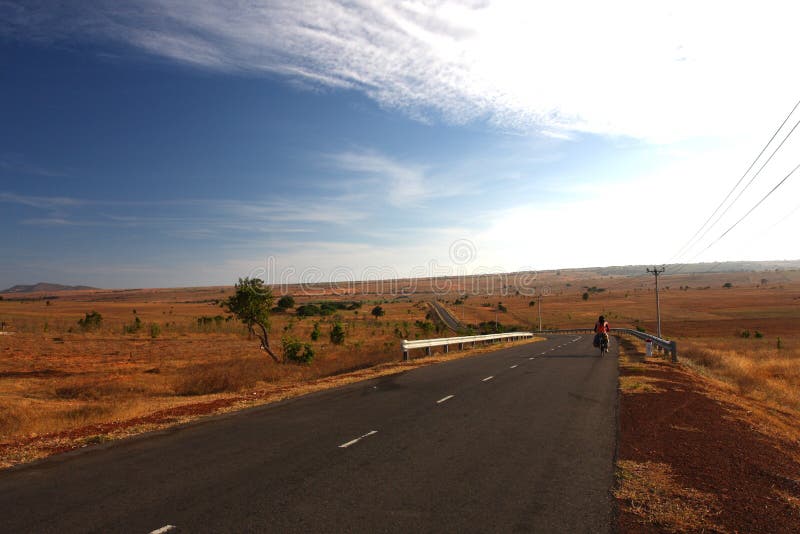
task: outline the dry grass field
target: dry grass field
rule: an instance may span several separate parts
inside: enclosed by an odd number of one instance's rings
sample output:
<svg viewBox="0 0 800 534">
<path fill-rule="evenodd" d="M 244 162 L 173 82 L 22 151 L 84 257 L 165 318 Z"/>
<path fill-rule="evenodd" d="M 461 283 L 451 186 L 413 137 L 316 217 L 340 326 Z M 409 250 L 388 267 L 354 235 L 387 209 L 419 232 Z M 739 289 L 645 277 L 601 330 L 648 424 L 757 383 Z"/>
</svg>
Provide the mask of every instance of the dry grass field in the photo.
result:
<svg viewBox="0 0 800 534">
<path fill-rule="evenodd" d="M 400 340 L 454 335 L 425 325 L 429 299 L 439 298 L 456 317 L 470 324 L 498 322 L 504 327 L 535 328 L 538 324 L 538 294 L 542 293 L 542 319 L 544 328 L 591 327 L 599 314 L 604 313 L 613 326 L 638 327 L 655 332 L 655 312 L 652 276 L 607 276 L 589 271 L 544 272 L 519 284 L 513 277 L 499 276 L 431 281 L 360 284 L 352 288 L 318 287 L 309 295 L 300 295 L 289 288 L 299 306 L 310 302 L 337 301 L 348 304 L 329 316 L 299 317 L 294 309 L 272 315 L 271 345 L 279 353 L 283 336 L 293 337 L 312 346 L 316 356 L 310 365 L 274 364 L 237 320 L 229 318 L 217 303 L 232 293 L 232 287 L 119 290 L 91 290 L 45 294 L 6 294 L 0 304 L 0 322 L 5 324 L 0 347 L 0 466 L 45 454 L 37 451 L 23 457 L 11 452 L 17 444 L 97 425 L 113 425 L 158 413 L 167 414 L 213 411 L 245 396 L 306 383 L 401 359 Z M 800 271 L 783 272 L 663 276 L 662 308 L 664 336 L 678 340 L 680 355 L 698 369 L 734 384 L 743 394 L 800 411 Z M 84 331 L 77 322 L 94 310 L 103 316 L 99 329 Z M 346 330 L 346 341 L 338 346 L 328 339 L 333 322 L 340 322 Z M 387 313 L 376 320 L 369 312 L 379 303 Z M 316 324 L 320 334 L 316 342 L 310 339 Z M 79 435 L 105 432 L 96 428 Z"/>
<path fill-rule="evenodd" d="M 428 306 L 420 302 L 380 303 L 386 314 L 378 319 L 369 314 L 376 301 L 364 299 L 360 309 L 338 311 L 330 316 L 301 318 L 292 311 L 272 314 L 271 345 L 280 353 L 281 339 L 287 335 L 312 345 L 316 357 L 310 365 L 276 364 L 270 360 L 240 322 L 228 318 L 216 302 L 232 292 L 232 287 L 176 290 L 91 291 L 59 293 L 52 299 L 41 299 L 42 295 L 7 295 L 0 303 L 0 321 L 4 322 L 6 333 L 0 337 L 0 442 L 72 429 L 82 425 L 124 420 L 172 407 L 202 402 L 266 384 L 298 383 L 401 359 L 400 338 L 432 335 L 415 326 L 415 321 L 425 321 Z M 77 321 L 94 310 L 103 317 L 100 328 L 83 331 Z M 345 342 L 339 346 L 330 342 L 329 333 L 334 322 L 340 322 L 346 330 Z M 310 339 L 316 324 L 320 333 L 317 342 Z M 320 299 L 298 299 L 298 305 L 308 300 Z M 135 329 L 137 316 L 141 325 Z"/>
</svg>

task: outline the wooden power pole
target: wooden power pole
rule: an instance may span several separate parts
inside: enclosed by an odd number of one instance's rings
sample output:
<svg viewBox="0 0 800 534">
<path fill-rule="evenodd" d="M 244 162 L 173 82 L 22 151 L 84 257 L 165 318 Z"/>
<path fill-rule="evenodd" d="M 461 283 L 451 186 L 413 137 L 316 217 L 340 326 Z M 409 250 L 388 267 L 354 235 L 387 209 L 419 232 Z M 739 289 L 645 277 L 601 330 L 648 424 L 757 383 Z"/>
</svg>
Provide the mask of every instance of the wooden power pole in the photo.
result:
<svg viewBox="0 0 800 534">
<path fill-rule="evenodd" d="M 656 305 L 657 309 L 657 336 L 663 339 L 662 335 L 661 324 L 660 305 L 659 290 L 658 279 L 659 275 L 665 272 L 665 267 L 658 268 L 654 266 L 652 269 L 646 268 L 647 272 L 653 274 L 655 277 Z"/>
</svg>

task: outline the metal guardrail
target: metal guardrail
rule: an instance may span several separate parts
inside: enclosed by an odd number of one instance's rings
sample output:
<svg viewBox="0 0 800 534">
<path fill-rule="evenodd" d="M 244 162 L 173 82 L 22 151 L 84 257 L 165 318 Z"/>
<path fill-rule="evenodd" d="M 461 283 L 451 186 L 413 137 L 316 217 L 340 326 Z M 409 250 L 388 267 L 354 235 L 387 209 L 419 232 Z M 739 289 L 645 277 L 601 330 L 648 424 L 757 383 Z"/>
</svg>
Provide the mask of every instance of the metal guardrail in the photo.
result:
<svg viewBox="0 0 800 534">
<path fill-rule="evenodd" d="M 403 360 L 409 360 L 409 350 L 420 348 L 425 348 L 427 356 L 431 354 L 431 348 L 437 346 L 445 346 L 445 352 L 449 352 L 449 345 L 459 344 L 459 350 L 463 350 L 465 344 L 471 343 L 473 347 L 477 342 L 482 342 L 523 339 L 533 337 L 533 333 L 529 332 L 509 332 L 507 333 L 489 334 L 483 335 L 440 338 L 421 340 L 403 340 L 401 345 L 403 350 Z"/>
<path fill-rule="evenodd" d="M 613 334 L 628 334 L 643 340 L 652 342 L 655 346 L 659 347 L 670 354 L 673 362 L 677 362 L 677 342 L 664 339 L 647 333 L 632 329 L 620 328 L 611 328 L 610 331 Z M 533 333 L 542 335 L 551 334 L 594 334 L 594 329 L 570 329 L 548 330 L 536 331 Z"/>
</svg>

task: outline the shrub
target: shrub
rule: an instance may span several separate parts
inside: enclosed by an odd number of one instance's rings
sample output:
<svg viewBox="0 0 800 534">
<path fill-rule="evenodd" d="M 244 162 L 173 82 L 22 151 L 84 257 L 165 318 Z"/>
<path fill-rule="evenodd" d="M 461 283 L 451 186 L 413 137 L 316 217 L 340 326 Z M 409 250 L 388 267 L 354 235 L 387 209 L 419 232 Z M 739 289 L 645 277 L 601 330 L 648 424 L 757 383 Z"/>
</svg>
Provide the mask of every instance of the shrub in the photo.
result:
<svg viewBox="0 0 800 534">
<path fill-rule="evenodd" d="M 130 325 L 123 325 L 123 332 L 130 334 L 138 332 L 142 327 L 142 322 L 140 318 L 136 316 L 133 323 Z"/>
<path fill-rule="evenodd" d="M 376 306 L 372 309 L 371 313 L 376 319 L 380 317 L 385 315 L 385 313 L 384 309 L 380 306 Z"/>
<path fill-rule="evenodd" d="M 589 299 L 589 294 L 588 292 L 584 292 L 582 295 L 582 299 L 585 301 Z"/>
<path fill-rule="evenodd" d="M 318 340 L 321 333 L 320 331 L 319 324 L 320 323 L 316 322 L 315 321 L 313 329 L 310 336 L 312 341 L 316 341 Z"/>
<path fill-rule="evenodd" d="M 344 328 L 341 323 L 336 322 L 333 326 L 330 332 L 330 341 L 333 343 L 338 345 L 343 343 L 345 339 L 345 332 Z"/>
<path fill-rule="evenodd" d="M 149 328 L 150 330 L 150 334 L 151 338 L 155 339 L 156 338 L 161 334 L 161 328 L 158 324 L 154 323 L 152 323 Z"/>
<path fill-rule="evenodd" d="M 433 331 L 434 329 L 434 325 L 431 321 L 426 321 L 416 320 L 415 325 L 425 333 L 429 333 Z"/>
<path fill-rule="evenodd" d="M 732 283 L 728 282 L 727 282 L 721 287 L 726 288 L 731 288 L 733 287 Z"/>
<path fill-rule="evenodd" d="M 284 359 L 297 363 L 309 364 L 314 358 L 314 353 L 313 349 L 309 344 L 305 344 L 294 338 L 290 337 L 284 337 L 282 340 Z"/>
<path fill-rule="evenodd" d="M 637 331 L 644 333 L 646 332 L 646 329 L 643 327 L 639 325 L 636 325 L 635 327 Z"/>
<path fill-rule="evenodd" d="M 318 305 L 312 304 L 306 304 L 298 307 L 296 311 L 297 315 L 303 317 L 308 316 L 321 315 L 321 310 Z"/>
<path fill-rule="evenodd" d="M 529 303 L 529 307 L 534 307 L 536 305 L 536 301 L 535 300 L 531 300 Z"/>
<path fill-rule="evenodd" d="M 750 331 L 748 330 L 744 330 L 740 332 L 740 337 L 745 338 L 749 338 L 750 336 Z"/>
<path fill-rule="evenodd" d="M 85 331 L 92 330 L 99 328 L 102 324 L 102 315 L 96 311 L 92 311 L 91 313 L 86 313 L 84 318 L 77 321 L 79 326 Z"/>
<path fill-rule="evenodd" d="M 501 303 L 503 302 L 498 302 L 498 306 L 497 307 L 499 312 L 503 312 L 504 313 L 508 311 L 506 306 Z"/>
<path fill-rule="evenodd" d="M 759 331 L 755 331 L 754 333 L 754 337 L 759 339 L 763 338 L 763 334 Z"/>
<path fill-rule="evenodd" d="M 295 299 L 290 295 L 286 295 L 281 297 L 278 301 L 277 306 L 282 309 L 294 308 L 295 304 Z"/>
</svg>

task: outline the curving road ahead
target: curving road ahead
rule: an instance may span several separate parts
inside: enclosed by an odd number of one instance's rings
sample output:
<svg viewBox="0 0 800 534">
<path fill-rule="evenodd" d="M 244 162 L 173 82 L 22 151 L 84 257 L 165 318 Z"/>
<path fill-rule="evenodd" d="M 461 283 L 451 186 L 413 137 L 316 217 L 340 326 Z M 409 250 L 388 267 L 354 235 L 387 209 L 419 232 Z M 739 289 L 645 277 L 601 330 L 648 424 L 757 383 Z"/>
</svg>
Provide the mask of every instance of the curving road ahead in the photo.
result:
<svg viewBox="0 0 800 534">
<path fill-rule="evenodd" d="M 440 319 L 444 322 L 447 327 L 457 333 L 462 326 L 460 322 L 450 313 L 448 309 L 435 300 L 430 302 Z"/>
<path fill-rule="evenodd" d="M 617 375 L 616 345 L 605 358 L 598 358 L 589 336 L 558 336 L 543 342 L 522 345 L 361 383 L 65 455 L 0 473 L 0 532 L 246 532 L 607 532 L 611 530 L 613 469 L 616 438 Z"/>
</svg>

